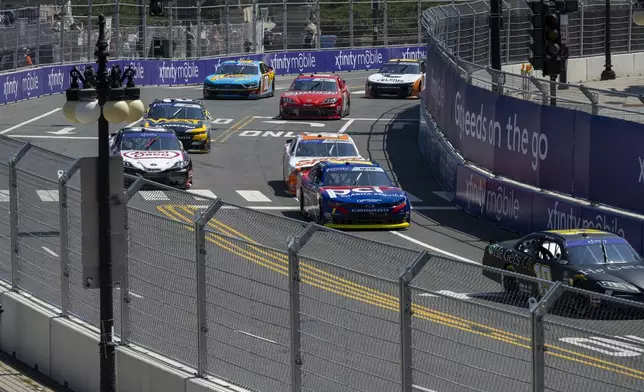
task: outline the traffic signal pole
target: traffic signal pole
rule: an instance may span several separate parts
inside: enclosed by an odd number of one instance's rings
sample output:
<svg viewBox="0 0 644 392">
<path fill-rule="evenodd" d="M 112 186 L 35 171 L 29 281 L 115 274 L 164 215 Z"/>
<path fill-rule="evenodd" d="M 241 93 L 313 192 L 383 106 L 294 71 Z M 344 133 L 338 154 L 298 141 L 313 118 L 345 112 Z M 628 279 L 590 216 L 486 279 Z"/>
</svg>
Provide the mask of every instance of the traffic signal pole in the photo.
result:
<svg viewBox="0 0 644 392">
<path fill-rule="evenodd" d="M 611 7 L 610 0 L 605 0 L 605 49 L 605 69 L 601 72 L 600 80 L 612 80 L 616 79 L 616 72 L 612 69 L 611 48 L 611 36 L 610 29 Z"/>
<path fill-rule="evenodd" d="M 557 93 L 557 75 L 550 75 L 550 94 L 549 92 L 550 98 L 550 106 L 556 106 L 556 101 L 557 101 L 556 97 Z"/>
</svg>

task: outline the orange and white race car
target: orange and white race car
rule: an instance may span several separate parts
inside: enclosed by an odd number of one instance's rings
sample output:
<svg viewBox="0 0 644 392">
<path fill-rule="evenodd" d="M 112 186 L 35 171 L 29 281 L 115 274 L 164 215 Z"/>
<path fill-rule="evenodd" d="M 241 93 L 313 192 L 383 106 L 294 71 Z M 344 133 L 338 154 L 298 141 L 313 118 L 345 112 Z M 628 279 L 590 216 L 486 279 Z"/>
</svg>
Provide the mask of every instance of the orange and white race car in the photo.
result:
<svg viewBox="0 0 644 392">
<path fill-rule="evenodd" d="M 421 59 L 417 60 L 411 59 L 389 59 L 378 72 L 368 77 L 365 86 L 365 96 L 370 98 L 389 97 L 405 98 L 412 97 L 420 98 L 420 96 L 425 87 L 425 61 Z"/>
<path fill-rule="evenodd" d="M 295 195 L 296 191 L 297 176 L 298 172 L 306 171 L 320 161 L 339 160 L 346 162 L 349 161 L 366 161 L 359 152 L 352 138 L 348 134 L 332 133 L 299 133 L 296 138 L 287 140 L 284 146 L 283 157 L 283 180 L 288 193 Z"/>
</svg>

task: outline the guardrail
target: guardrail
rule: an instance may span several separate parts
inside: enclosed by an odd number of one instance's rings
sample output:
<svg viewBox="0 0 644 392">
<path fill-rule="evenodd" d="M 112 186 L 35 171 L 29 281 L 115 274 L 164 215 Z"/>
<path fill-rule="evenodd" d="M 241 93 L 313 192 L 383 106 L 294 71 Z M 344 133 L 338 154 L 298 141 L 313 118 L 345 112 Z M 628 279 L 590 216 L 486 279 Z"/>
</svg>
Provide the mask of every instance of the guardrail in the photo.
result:
<svg viewBox="0 0 644 392">
<path fill-rule="evenodd" d="M 531 77 L 487 69 L 461 60 L 450 50 L 451 34 L 446 34 L 443 21 L 437 24 L 436 15 L 441 6 L 426 11 L 423 17 L 430 35 L 428 43 L 428 82 L 427 109 L 440 130 L 464 159 L 489 172 L 540 189 L 551 191 L 637 213 L 644 213 L 641 201 L 643 194 L 639 189 L 642 158 L 637 146 L 644 143 L 641 123 L 644 118 L 642 109 L 624 109 L 628 102 L 618 102 L 629 98 L 634 100 L 636 106 L 644 107 L 637 95 L 589 89 L 583 86 L 555 84 L 558 96 L 562 87 L 567 87 L 562 96 L 557 97 L 557 107 L 546 106 L 550 99 L 550 82 Z M 627 217 L 605 224 L 601 227 L 627 232 L 638 246 L 642 242 L 640 229 L 635 230 Z M 533 224 L 523 218 L 513 217 L 509 211 L 494 219 L 499 224 L 521 231 L 529 230 Z M 566 208 L 568 218 L 548 223 L 552 228 L 575 227 L 590 219 Z M 600 103 L 599 93 L 611 96 L 612 106 L 605 102 Z M 482 83 L 482 73 L 487 73 L 492 82 Z M 635 54 L 630 60 L 632 69 L 634 60 L 642 54 Z M 630 229 L 621 229 L 624 224 Z"/>
<path fill-rule="evenodd" d="M 637 340 L 643 337 L 644 306 L 614 297 L 598 296 L 556 283 L 483 267 L 478 263 L 387 245 L 301 221 L 265 213 L 156 184 L 140 179 L 125 191 L 128 248 L 127 271 L 115 293 L 115 326 L 120 346 L 142 347 L 174 360 L 200 377 L 214 376 L 255 391 L 267 392 L 302 391 L 362 391 L 377 392 L 467 389 L 483 391 L 529 391 L 534 380 L 553 390 L 575 390 L 581 385 L 590 392 L 641 390 L 644 364 Z M 83 288 L 80 171 L 74 159 L 0 135 L 0 150 L 11 159 L 0 163 L 0 183 L 9 185 L 2 198 L 0 277 L 18 292 L 26 292 L 54 306 L 58 316 L 36 318 L 37 310 L 19 310 L 14 294 L 3 293 L 3 348 L 76 392 L 97 391 L 98 380 L 86 376 L 98 372 L 84 363 L 98 354 L 92 341 L 77 341 L 69 334 L 61 341 L 61 319 L 79 319 L 96 327 L 98 320 L 98 292 Z M 146 373 L 143 366 L 119 360 L 119 379 L 131 380 L 130 390 L 138 390 L 149 382 L 157 392 L 184 390 L 186 383 L 170 385 L 160 373 Z M 506 286 L 508 279 L 539 289 L 531 297 Z M 504 274 L 504 284 L 485 278 L 483 274 Z M 599 299 L 603 307 L 582 306 Z M 622 342 L 615 335 L 626 336 L 631 342 Z"/>
</svg>

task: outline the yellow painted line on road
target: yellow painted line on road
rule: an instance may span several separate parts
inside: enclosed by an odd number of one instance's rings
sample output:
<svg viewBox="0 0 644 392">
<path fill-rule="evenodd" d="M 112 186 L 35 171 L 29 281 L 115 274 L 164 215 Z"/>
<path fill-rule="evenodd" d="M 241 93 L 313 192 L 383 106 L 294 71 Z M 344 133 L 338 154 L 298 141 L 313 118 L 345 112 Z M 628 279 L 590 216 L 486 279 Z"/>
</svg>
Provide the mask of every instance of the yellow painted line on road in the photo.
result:
<svg viewBox="0 0 644 392">
<path fill-rule="evenodd" d="M 217 143 L 222 143 L 225 141 L 236 132 L 240 130 L 253 120 L 253 116 L 244 116 L 241 120 L 234 124 L 217 137 L 211 140 Z"/>
<path fill-rule="evenodd" d="M 288 257 L 285 253 L 273 251 L 263 248 L 255 241 L 232 227 L 212 218 L 207 225 L 219 233 L 208 233 L 206 237 L 208 241 L 231 253 L 278 273 L 288 276 Z M 300 266 L 302 282 L 335 294 L 364 303 L 395 312 L 399 311 L 398 298 L 340 277 L 302 262 Z M 530 338 L 482 324 L 470 321 L 454 315 L 418 305 L 412 304 L 412 311 L 414 317 L 443 325 L 451 328 L 485 337 L 531 350 Z M 552 345 L 546 345 L 548 355 L 638 379 L 644 380 L 644 372 L 636 369 Z M 172 219 L 186 224 L 186 229 L 193 230 L 196 208 L 182 205 L 165 205 L 157 207 L 159 212 Z M 249 243 L 241 244 L 222 235 L 239 238 Z"/>
</svg>

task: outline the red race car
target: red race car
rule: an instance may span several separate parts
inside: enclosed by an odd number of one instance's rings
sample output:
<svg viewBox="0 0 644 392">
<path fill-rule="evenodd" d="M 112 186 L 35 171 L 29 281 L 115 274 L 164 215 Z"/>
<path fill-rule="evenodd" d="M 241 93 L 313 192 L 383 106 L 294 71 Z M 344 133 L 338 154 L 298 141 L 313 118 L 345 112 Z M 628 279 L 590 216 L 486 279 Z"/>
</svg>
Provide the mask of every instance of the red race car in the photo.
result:
<svg viewBox="0 0 644 392">
<path fill-rule="evenodd" d="M 299 75 L 293 82 L 287 91 L 282 94 L 280 100 L 280 118 L 285 119 L 292 119 L 296 118 L 305 119 L 340 119 L 350 113 L 350 93 L 346 83 L 339 75 L 327 75 L 313 74 L 311 75 Z"/>
</svg>

